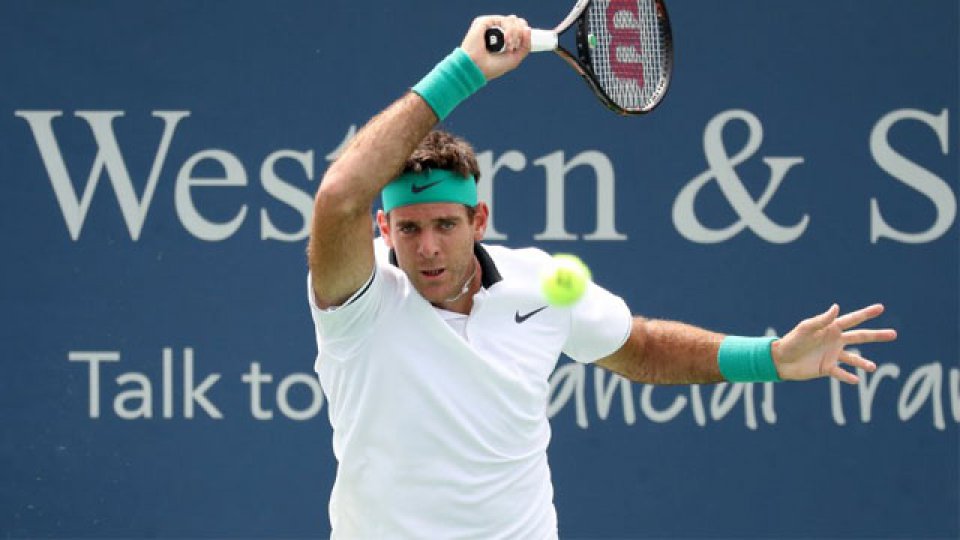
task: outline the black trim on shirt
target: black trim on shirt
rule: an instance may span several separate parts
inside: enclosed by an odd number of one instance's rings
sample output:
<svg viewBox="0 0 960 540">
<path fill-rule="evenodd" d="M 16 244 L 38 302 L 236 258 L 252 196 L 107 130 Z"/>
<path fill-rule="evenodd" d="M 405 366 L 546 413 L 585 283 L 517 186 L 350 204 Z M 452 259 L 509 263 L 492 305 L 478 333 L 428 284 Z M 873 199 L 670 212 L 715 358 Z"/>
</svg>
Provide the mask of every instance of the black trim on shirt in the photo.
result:
<svg viewBox="0 0 960 540">
<path fill-rule="evenodd" d="M 364 287 L 357 293 L 346 303 L 340 307 L 345 307 L 352 304 L 358 299 L 365 294 L 372 284 L 376 274 L 376 267 Z"/>
<path fill-rule="evenodd" d="M 482 287 L 489 288 L 496 283 L 503 280 L 493 260 L 480 243 L 475 243 L 474 248 L 474 253 L 477 258 L 480 265 L 481 271 Z"/>
<path fill-rule="evenodd" d="M 503 279 L 497 268 L 493 260 L 487 252 L 479 242 L 475 242 L 474 247 L 474 253 L 479 263 L 481 271 L 481 283 L 484 288 L 488 288 Z M 399 268 L 395 250 L 391 248 L 389 252 L 389 263 Z"/>
</svg>

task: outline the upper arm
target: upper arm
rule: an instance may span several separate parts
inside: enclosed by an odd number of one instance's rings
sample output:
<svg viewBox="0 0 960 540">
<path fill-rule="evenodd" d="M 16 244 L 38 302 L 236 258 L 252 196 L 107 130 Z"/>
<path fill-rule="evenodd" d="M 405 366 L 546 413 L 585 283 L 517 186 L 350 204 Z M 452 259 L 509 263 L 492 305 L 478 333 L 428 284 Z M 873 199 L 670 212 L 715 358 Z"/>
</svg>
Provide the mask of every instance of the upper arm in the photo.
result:
<svg viewBox="0 0 960 540">
<path fill-rule="evenodd" d="M 318 307 L 325 308 L 341 304 L 362 286 L 370 276 L 374 268 L 373 227 L 370 205 L 357 201 L 344 192 L 350 185 L 348 179 L 338 177 L 336 171 L 332 169 L 325 177 L 316 196 L 311 236 L 308 249 L 308 261 L 311 273 L 314 296 Z"/>
</svg>

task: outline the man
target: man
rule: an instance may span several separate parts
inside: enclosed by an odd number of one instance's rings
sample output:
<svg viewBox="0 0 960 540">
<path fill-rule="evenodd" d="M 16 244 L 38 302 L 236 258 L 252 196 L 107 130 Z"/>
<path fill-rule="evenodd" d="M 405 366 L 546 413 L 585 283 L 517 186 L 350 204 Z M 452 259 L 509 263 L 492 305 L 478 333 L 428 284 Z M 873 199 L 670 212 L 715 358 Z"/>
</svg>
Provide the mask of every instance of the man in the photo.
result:
<svg viewBox="0 0 960 540">
<path fill-rule="evenodd" d="M 838 366 L 840 362 L 872 372 L 875 364 L 843 350 L 848 345 L 895 339 L 893 330 L 850 330 L 883 311 L 879 304 L 839 317 L 837 306 L 801 323 L 782 339 L 736 338 L 673 322 L 633 318 L 622 299 L 592 283 L 580 302 L 569 308 L 547 307 L 538 291 L 537 273 L 550 258 L 536 249 L 515 250 L 481 244 L 490 212 L 476 194 L 477 163 L 469 144 L 431 128 L 460 102 L 485 83 L 517 67 L 529 52 L 530 30 L 522 18 L 490 16 L 476 19 L 459 47 L 408 93 L 370 121 L 327 172 L 318 191 L 309 249 L 309 290 L 319 349 L 316 366 L 328 402 L 338 474 L 329 505 L 334 538 L 555 538 L 558 532 L 546 451 L 550 433 L 546 410 L 550 375 L 561 351 L 579 362 L 591 362 L 634 380 L 653 383 L 706 383 L 727 380 L 801 380 L 828 375 L 852 384 L 858 377 Z M 497 56 L 485 52 L 482 32 L 493 25 L 504 29 L 508 51 Z M 375 215 L 381 238 L 374 240 L 370 209 L 379 194 L 384 208 Z"/>
</svg>

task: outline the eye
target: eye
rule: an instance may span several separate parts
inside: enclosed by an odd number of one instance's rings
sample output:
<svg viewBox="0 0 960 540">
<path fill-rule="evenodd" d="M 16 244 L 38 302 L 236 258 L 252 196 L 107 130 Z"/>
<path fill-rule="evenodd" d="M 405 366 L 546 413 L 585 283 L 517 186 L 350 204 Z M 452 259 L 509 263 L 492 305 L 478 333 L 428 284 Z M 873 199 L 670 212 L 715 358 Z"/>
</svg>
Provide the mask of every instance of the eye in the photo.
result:
<svg viewBox="0 0 960 540">
<path fill-rule="evenodd" d="M 401 234 L 414 234 L 417 230 L 417 226 L 412 224 L 406 223 L 408 224 L 403 224 L 399 225 L 398 229 Z"/>
<path fill-rule="evenodd" d="M 456 226 L 456 222 L 452 220 L 444 220 L 439 222 L 439 228 L 444 231 L 448 231 L 453 230 Z"/>
</svg>

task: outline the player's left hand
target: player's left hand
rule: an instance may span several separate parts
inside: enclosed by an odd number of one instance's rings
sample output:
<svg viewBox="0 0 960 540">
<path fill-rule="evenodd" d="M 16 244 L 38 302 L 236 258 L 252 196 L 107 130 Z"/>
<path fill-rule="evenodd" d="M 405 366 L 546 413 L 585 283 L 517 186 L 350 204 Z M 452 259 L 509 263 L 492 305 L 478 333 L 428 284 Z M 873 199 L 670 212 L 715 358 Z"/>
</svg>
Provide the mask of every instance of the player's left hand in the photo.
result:
<svg viewBox="0 0 960 540">
<path fill-rule="evenodd" d="M 848 346 L 874 342 L 888 342 L 897 338 L 896 330 L 890 329 L 874 330 L 853 328 L 880 315 L 884 310 L 883 304 L 877 304 L 840 316 L 838 304 L 834 304 L 826 312 L 802 321 L 786 335 L 773 343 L 771 351 L 779 376 L 784 380 L 805 380 L 825 376 L 829 376 L 846 383 L 855 384 L 860 380 L 857 376 L 841 367 L 841 363 L 870 372 L 876 369 L 875 363 L 843 349 Z"/>
</svg>

